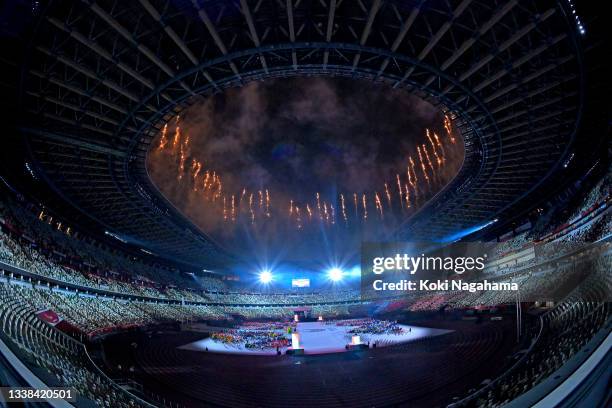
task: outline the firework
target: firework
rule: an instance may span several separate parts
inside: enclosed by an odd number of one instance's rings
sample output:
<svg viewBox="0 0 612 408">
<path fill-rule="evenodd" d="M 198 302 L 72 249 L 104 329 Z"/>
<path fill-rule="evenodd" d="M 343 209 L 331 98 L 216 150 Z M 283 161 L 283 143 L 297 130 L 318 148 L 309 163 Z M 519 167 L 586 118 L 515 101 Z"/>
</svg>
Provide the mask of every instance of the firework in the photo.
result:
<svg viewBox="0 0 612 408">
<path fill-rule="evenodd" d="M 375 205 L 376 207 L 379 211 L 381 219 L 385 218 L 384 217 L 383 213 L 383 209 L 380 198 L 378 192 L 375 192 Z"/>
<path fill-rule="evenodd" d="M 429 182 L 430 180 L 424 163 L 423 158 L 421 151 L 420 146 L 417 146 L 417 150 L 419 158 L 421 169 L 424 176 L 429 185 Z"/>
<path fill-rule="evenodd" d="M 353 193 L 354 204 L 355 212 L 355 216 L 357 219 L 358 215 L 358 201 L 357 194 L 355 193 Z"/>
<path fill-rule="evenodd" d="M 293 200 L 290 200 L 289 215 L 290 219 L 292 217 L 294 210 Z"/>
<path fill-rule="evenodd" d="M 321 210 L 320 195 L 317 191 L 316 196 L 316 201 L 317 209 L 319 216 L 320 220 L 323 220 L 323 216 Z"/>
<path fill-rule="evenodd" d="M 327 204 L 324 200 L 323 205 L 323 212 L 326 224 L 327 223 L 329 223 L 329 216 Z"/>
<path fill-rule="evenodd" d="M 444 118 L 444 127 L 451 142 L 452 143 L 454 144 L 456 140 L 455 139 L 452 134 L 452 126 L 450 118 L 448 115 L 445 115 Z"/>
<path fill-rule="evenodd" d="M 211 179 L 209 185 L 209 190 L 211 190 L 212 191 L 216 183 L 216 173 L 217 172 L 213 171 L 210 177 Z"/>
<path fill-rule="evenodd" d="M 220 177 L 216 175 L 216 179 L 217 191 L 214 198 L 216 199 L 221 197 L 221 196 L 223 189 L 223 188 Z"/>
<path fill-rule="evenodd" d="M 415 198 L 418 193 L 416 186 L 417 179 L 416 175 L 416 171 L 414 169 L 414 161 L 411 156 L 408 156 L 408 160 L 410 163 L 407 170 L 406 169 L 406 173 L 408 176 L 408 184 L 410 184 L 414 190 L 414 192 Z"/>
<path fill-rule="evenodd" d="M 158 150 L 163 150 L 166 146 L 168 141 L 167 136 L 167 123 L 166 123 L 163 128 L 159 145 Z"/>
<path fill-rule="evenodd" d="M 296 218 L 297 228 L 299 229 L 303 228 L 302 227 L 301 215 L 299 206 L 296 205 L 295 208 Z"/>
<path fill-rule="evenodd" d="M 335 225 L 335 210 L 334 205 L 330 203 L 330 208 L 331 224 L 334 225 Z"/>
<path fill-rule="evenodd" d="M 260 190 L 258 191 L 259 203 L 259 209 L 261 210 L 263 207 L 264 200 L 263 199 L 263 194 L 262 190 Z"/>
<path fill-rule="evenodd" d="M 432 175 L 435 175 L 435 170 L 433 164 L 431 160 L 427 149 L 425 145 L 426 144 L 422 144 L 422 149 L 426 158 L 428 165 L 432 172 Z"/>
<path fill-rule="evenodd" d="M 249 208 L 251 216 L 251 223 L 254 224 L 255 220 L 255 214 L 253 208 L 253 193 L 250 193 L 249 200 Z"/>
<path fill-rule="evenodd" d="M 205 173 L 204 178 L 203 185 L 203 189 L 206 193 L 206 191 L 209 187 L 210 172 L 207 170 Z"/>
<path fill-rule="evenodd" d="M 398 196 L 402 210 L 403 208 L 402 189 L 401 183 L 400 179 L 399 174 L 396 174 L 396 179 L 398 190 L 398 192 L 399 196 Z"/>
<path fill-rule="evenodd" d="M 239 197 L 238 207 L 240 210 L 241 204 L 245 196 L 247 191 L 246 192 L 246 188 L 243 188 L 240 198 Z"/>
<path fill-rule="evenodd" d="M 306 208 L 308 215 L 308 216 L 311 221 L 312 217 L 312 211 L 309 205 L 310 204 L 306 204 Z"/>
<path fill-rule="evenodd" d="M 231 199 L 231 218 L 234 223 L 236 220 L 236 213 L 235 200 L 235 196 L 236 195 L 232 194 Z"/>
<path fill-rule="evenodd" d="M 180 181 L 182 179 L 185 166 L 185 153 L 183 147 L 183 145 L 181 145 L 180 148 L 180 156 L 178 174 L 178 180 Z"/>
<path fill-rule="evenodd" d="M 437 163 L 439 169 L 442 165 L 442 160 L 439 156 L 437 152 L 436 146 L 432 139 L 430 135 L 429 129 L 426 129 L 426 136 L 430 144 Z"/>
<path fill-rule="evenodd" d="M 366 220 L 367 220 L 367 200 L 365 192 L 362 196 L 362 201 L 364 213 L 363 214 L 363 219 Z"/>
<path fill-rule="evenodd" d="M 179 145 L 180 140 L 181 136 L 180 128 L 177 124 L 175 131 L 174 137 L 172 145 L 173 150 L 177 150 L 176 149 Z"/>
<path fill-rule="evenodd" d="M 443 162 L 445 161 L 445 150 L 442 143 L 441 143 L 439 138 L 437 134 L 434 132 L 433 131 L 434 138 L 436 142 L 436 145 L 440 148 Z"/>
<path fill-rule="evenodd" d="M 410 194 L 409 185 L 407 184 L 405 184 L 405 191 L 406 207 L 409 208 L 411 207 Z"/>
<path fill-rule="evenodd" d="M 227 215 L 226 202 L 226 198 L 227 197 L 223 196 L 223 217 L 224 221 L 227 221 Z"/>
<path fill-rule="evenodd" d="M 343 218 L 345 222 L 345 225 L 348 221 L 348 219 L 346 211 L 345 203 L 345 199 L 343 194 L 340 194 L 341 207 L 342 213 Z"/>
<path fill-rule="evenodd" d="M 410 165 L 408 170 L 409 178 L 408 176 L 409 181 L 412 180 L 412 185 L 416 190 L 416 184 L 418 181 L 416 172 L 415 167 L 415 163 L 411 156 L 409 156 L 409 161 Z M 412 177 L 410 177 L 410 173 L 412 173 Z"/>
<path fill-rule="evenodd" d="M 268 189 L 265 190 L 266 202 L 266 216 L 269 218 L 271 216 L 270 211 L 270 195 Z"/>
<path fill-rule="evenodd" d="M 392 206 L 392 204 L 391 199 L 392 201 L 391 195 L 389 190 L 388 185 L 387 183 L 384 183 L 385 192 L 389 207 L 390 209 Z"/>
<path fill-rule="evenodd" d="M 194 191 L 198 191 L 197 178 L 202 168 L 202 164 L 198 161 L 194 160 L 195 165 L 195 169 L 193 173 L 193 179 L 194 187 Z"/>
</svg>

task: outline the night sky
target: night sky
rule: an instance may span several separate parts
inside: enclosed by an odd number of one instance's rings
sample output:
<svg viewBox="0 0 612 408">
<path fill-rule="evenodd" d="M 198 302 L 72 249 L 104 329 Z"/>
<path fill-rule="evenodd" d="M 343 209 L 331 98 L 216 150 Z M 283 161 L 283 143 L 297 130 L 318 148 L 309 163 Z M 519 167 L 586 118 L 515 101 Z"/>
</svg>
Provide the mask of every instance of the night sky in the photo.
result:
<svg viewBox="0 0 612 408">
<path fill-rule="evenodd" d="M 274 259 L 323 262 L 330 257 L 343 259 L 355 257 L 362 241 L 384 240 L 395 228 L 455 175 L 463 159 L 461 138 L 453 145 L 444 130 L 442 113 L 428 103 L 406 92 L 370 82 L 344 79 L 314 78 L 297 78 L 251 83 L 197 103 L 182 114 L 179 122 L 182 142 L 189 136 L 189 145 L 184 145 L 185 173 L 179 182 L 177 175 L 181 158 L 177 149 L 158 150 L 159 140 L 154 141 L 147 161 L 151 178 L 167 198 L 210 236 L 229 250 L 248 259 L 253 257 L 264 263 Z M 412 196 L 412 208 L 401 208 L 395 174 L 405 179 L 409 156 L 418 159 L 416 144 L 427 144 L 426 127 L 436 132 L 443 143 L 446 163 L 436 167 L 429 186 L 421 176 L 418 185 L 420 197 Z M 194 191 L 195 181 L 190 175 L 192 159 L 202 163 L 202 168 L 212 170 L 221 177 L 226 204 L 226 221 L 220 196 L 214 203 L 205 199 L 201 191 Z M 320 222 L 316 208 L 316 192 L 322 201 L 334 206 L 335 222 Z M 258 190 L 270 193 L 269 218 L 264 209 L 259 210 Z M 247 200 L 253 191 L 256 217 L 253 223 Z M 364 221 L 361 197 L 367 195 L 368 218 Z M 374 198 L 375 191 L 381 197 L 383 216 L 379 214 Z M 236 221 L 231 220 L 230 199 L 234 194 Z M 344 194 L 347 222 L 343 217 L 339 196 Z M 168 126 L 168 136 L 171 141 L 176 124 L 173 120 Z M 300 223 L 296 219 L 295 208 L 291 209 L 291 199 L 300 209 Z M 355 192 L 359 197 L 359 209 L 355 210 L 352 197 Z M 392 196 L 391 206 L 385 196 L 385 182 Z M 315 213 L 310 221 L 305 209 L 306 203 Z M 243 188 L 248 193 L 237 207 Z"/>
</svg>

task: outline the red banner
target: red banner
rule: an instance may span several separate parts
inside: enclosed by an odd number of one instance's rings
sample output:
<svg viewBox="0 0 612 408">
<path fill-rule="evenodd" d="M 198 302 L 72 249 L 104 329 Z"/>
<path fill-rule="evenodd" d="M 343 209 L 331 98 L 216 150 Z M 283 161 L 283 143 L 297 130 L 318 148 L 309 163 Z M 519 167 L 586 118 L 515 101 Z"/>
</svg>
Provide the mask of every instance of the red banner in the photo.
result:
<svg viewBox="0 0 612 408">
<path fill-rule="evenodd" d="M 63 319 L 59 316 L 52 310 L 48 309 L 46 309 L 36 313 L 38 317 L 39 318 L 45 322 L 53 326 L 55 326 L 60 323 Z"/>
</svg>

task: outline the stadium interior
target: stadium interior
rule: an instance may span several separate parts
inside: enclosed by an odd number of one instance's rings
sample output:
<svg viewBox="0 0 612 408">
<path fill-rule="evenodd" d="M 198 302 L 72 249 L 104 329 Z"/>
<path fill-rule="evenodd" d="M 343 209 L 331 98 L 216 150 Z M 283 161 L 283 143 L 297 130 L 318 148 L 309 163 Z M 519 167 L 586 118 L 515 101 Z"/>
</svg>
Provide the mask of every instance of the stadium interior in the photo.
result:
<svg viewBox="0 0 612 408">
<path fill-rule="evenodd" d="M 536 407 L 603 407 L 612 405 L 612 190 L 609 50 L 610 30 L 600 3 L 568 0 L 13 0 L 0 4 L 2 146 L 0 165 L 0 407 L 444 407 L 451 408 Z M 368 255 L 400 247 L 418 256 L 461 251 L 484 253 L 483 268 L 451 271 L 442 285 L 414 290 L 381 290 L 370 280 L 390 276 L 372 268 Z M 433 279 L 423 265 L 408 274 L 411 284 Z"/>
</svg>

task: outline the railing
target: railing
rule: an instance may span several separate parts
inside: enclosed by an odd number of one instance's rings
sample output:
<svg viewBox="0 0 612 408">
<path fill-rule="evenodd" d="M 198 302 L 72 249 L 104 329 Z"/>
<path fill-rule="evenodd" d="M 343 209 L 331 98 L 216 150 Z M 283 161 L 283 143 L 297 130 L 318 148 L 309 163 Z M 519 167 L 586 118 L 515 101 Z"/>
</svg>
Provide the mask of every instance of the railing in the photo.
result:
<svg viewBox="0 0 612 408">
<path fill-rule="evenodd" d="M 528 349 L 516 362 L 501 375 L 480 389 L 461 400 L 448 405 L 448 408 L 454 408 L 464 406 L 478 398 L 494 388 L 509 376 L 515 373 L 530 355 L 540 340 L 545 325 L 549 325 L 551 321 L 556 320 L 560 321 L 564 319 L 567 314 L 575 307 L 580 298 L 575 297 L 581 293 L 582 288 L 578 287 L 566 297 L 564 301 L 554 308 L 544 314 L 539 316 L 539 330 L 537 335 Z M 602 310 L 606 310 L 606 303 L 601 303 L 581 317 L 581 321 L 587 320 Z M 566 327 L 558 336 L 562 336 L 568 333 L 574 327 Z M 564 308 L 570 303 L 570 309 Z"/>
<path fill-rule="evenodd" d="M 542 315 L 539 318 L 539 330 L 537 335 L 525 353 L 507 370 L 503 374 L 492 381 L 482 388 L 461 400 L 448 405 L 449 408 L 461 407 L 472 401 L 492 389 L 511 374 L 513 374 L 516 369 L 519 368 L 528 357 L 538 342 L 543 331 L 544 325 Z"/>
</svg>

